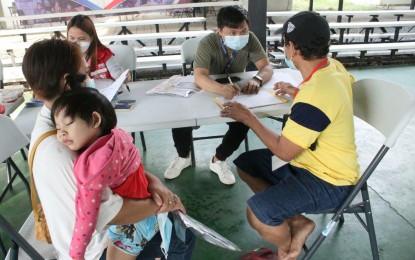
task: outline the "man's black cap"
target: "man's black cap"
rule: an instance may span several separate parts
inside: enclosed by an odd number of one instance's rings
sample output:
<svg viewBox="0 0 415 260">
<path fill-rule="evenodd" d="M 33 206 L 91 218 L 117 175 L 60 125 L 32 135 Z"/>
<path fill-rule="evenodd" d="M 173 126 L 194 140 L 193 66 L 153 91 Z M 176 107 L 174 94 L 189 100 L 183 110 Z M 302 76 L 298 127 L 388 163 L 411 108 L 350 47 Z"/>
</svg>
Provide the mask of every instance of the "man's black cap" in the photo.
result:
<svg viewBox="0 0 415 260">
<path fill-rule="evenodd" d="M 316 12 L 308 11 L 304 11 L 298 13 L 291 17 L 284 23 L 283 27 L 277 30 L 275 34 L 281 34 L 285 35 L 296 44 L 297 47 L 306 46 L 312 47 L 318 39 L 323 39 L 328 42 L 330 39 L 330 29 L 328 24 L 326 20 Z"/>
</svg>

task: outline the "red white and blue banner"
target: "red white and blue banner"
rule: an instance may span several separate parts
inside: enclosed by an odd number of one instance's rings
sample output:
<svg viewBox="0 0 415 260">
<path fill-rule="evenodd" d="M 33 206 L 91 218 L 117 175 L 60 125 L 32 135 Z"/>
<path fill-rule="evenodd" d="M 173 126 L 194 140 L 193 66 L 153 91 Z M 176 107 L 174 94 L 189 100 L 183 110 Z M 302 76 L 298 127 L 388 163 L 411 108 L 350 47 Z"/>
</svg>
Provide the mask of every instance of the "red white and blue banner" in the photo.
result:
<svg viewBox="0 0 415 260">
<path fill-rule="evenodd" d="M 88 10 L 105 10 L 117 8 L 124 8 L 146 6 L 171 5 L 190 3 L 190 0 L 13 0 L 19 16 L 30 15 L 54 13 L 75 12 L 80 12 Z"/>
</svg>

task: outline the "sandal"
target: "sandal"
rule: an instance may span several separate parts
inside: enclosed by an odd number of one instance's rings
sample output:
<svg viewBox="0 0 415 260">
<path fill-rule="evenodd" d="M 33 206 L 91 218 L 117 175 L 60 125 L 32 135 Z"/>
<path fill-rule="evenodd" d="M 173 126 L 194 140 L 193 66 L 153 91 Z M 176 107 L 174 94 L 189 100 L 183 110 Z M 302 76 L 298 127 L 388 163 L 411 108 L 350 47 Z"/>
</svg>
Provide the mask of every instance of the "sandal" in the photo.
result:
<svg viewBox="0 0 415 260">
<path fill-rule="evenodd" d="M 241 260 L 261 260 L 265 259 L 274 260 L 278 260 L 278 257 L 276 251 L 274 254 L 271 249 L 263 247 L 264 248 L 258 248 L 241 256 L 240 259 Z"/>
</svg>

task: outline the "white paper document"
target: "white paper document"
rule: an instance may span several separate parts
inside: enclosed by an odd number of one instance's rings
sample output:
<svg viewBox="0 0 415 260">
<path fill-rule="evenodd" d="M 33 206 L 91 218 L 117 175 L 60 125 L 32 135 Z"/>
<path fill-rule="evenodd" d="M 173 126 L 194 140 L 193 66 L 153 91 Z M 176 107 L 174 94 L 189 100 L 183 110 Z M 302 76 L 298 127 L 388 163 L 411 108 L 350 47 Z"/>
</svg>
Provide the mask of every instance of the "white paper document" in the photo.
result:
<svg viewBox="0 0 415 260">
<path fill-rule="evenodd" d="M 193 93 L 197 92 L 200 90 L 194 82 L 194 75 L 183 76 L 179 75 L 174 75 L 167 80 L 163 82 L 147 92 L 147 94 L 173 95 L 185 97 L 189 97 Z"/>
<path fill-rule="evenodd" d="M 254 108 L 258 107 L 274 105 L 283 103 L 287 102 L 287 100 L 274 94 L 273 91 L 269 90 L 260 90 L 258 94 L 246 95 L 239 95 L 230 100 L 225 98 L 221 96 L 217 97 L 216 97 L 212 100 L 221 107 L 223 107 L 223 104 L 227 102 L 234 101 L 235 101 L 244 105 L 248 107 L 249 108 Z"/>
<path fill-rule="evenodd" d="M 129 71 L 127 68 L 115 81 L 107 80 L 101 80 L 99 79 L 95 80 L 95 84 L 100 93 L 104 95 L 109 101 L 113 101 L 112 100 L 125 80 Z"/>
<path fill-rule="evenodd" d="M 241 251 L 241 249 L 232 242 L 216 232 L 188 215 L 186 215 L 181 212 L 177 210 L 173 212 L 175 230 L 178 237 L 184 242 L 185 236 L 185 231 L 188 227 L 196 236 L 214 245 L 231 250 L 236 251 Z"/>
<path fill-rule="evenodd" d="M 290 73 L 286 72 L 286 71 L 291 69 L 283 69 L 283 70 L 275 72 L 270 80 L 263 85 L 262 88 L 269 89 L 273 89 L 275 83 L 280 82 L 280 81 L 289 83 L 296 87 L 301 83 L 300 79 L 302 79 L 300 72 L 294 71 L 290 71 Z"/>
<path fill-rule="evenodd" d="M 283 161 L 284 160 L 278 158 L 277 156 L 273 155 L 271 159 L 272 163 L 272 171 L 273 171 L 279 168 L 288 163 L 289 162 Z"/>
</svg>

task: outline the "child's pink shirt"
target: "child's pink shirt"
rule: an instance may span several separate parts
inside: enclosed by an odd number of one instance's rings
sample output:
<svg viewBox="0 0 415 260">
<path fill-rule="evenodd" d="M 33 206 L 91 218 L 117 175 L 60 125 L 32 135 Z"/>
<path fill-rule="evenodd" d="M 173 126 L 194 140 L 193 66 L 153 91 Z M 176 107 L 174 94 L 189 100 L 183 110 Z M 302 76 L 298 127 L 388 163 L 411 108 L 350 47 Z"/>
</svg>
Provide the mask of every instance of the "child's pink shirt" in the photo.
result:
<svg viewBox="0 0 415 260">
<path fill-rule="evenodd" d="M 79 258 L 83 259 L 87 247 L 95 230 L 103 189 L 108 186 L 116 193 L 123 197 L 136 198 L 146 198 L 150 196 L 147 190 L 148 184 L 143 167 L 141 163 L 141 157 L 139 151 L 132 141 L 132 136 L 119 128 L 114 128 L 110 134 L 102 137 L 95 142 L 76 159 L 74 166 L 74 173 L 77 180 L 77 185 L 78 191 L 75 199 L 76 215 L 76 219 L 75 226 L 71 243 L 70 256 L 75 259 Z"/>
</svg>

